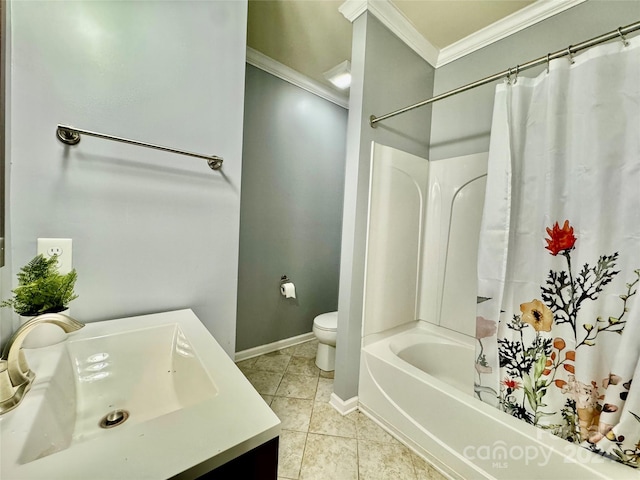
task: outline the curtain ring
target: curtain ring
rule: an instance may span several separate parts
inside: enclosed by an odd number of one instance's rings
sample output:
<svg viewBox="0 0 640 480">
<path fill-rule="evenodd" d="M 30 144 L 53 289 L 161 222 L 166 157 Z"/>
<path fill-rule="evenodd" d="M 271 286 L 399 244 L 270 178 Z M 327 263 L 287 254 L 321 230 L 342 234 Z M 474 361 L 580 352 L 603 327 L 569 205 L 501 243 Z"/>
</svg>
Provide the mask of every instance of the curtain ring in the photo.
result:
<svg viewBox="0 0 640 480">
<path fill-rule="evenodd" d="M 546 71 L 548 75 L 550 71 L 550 54 L 548 53 L 546 57 Z"/>
<path fill-rule="evenodd" d="M 575 60 L 573 58 L 573 54 L 571 51 L 572 46 L 569 46 L 566 51 L 567 53 L 567 55 L 571 64 L 574 64 L 575 62 Z"/>
<path fill-rule="evenodd" d="M 515 71 L 514 85 L 517 83 L 518 79 L 518 75 L 520 70 L 520 66 L 518 65 L 517 65 Z"/>
<path fill-rule="evenodd" d="M 624 35 L 622 33 L 621 28 L 620 26 L 617 30 L 618 34 L 619 35 L 622 42 L 625 47 L 629 45 L 629 43 L 626 39 Z"/>
</svg>

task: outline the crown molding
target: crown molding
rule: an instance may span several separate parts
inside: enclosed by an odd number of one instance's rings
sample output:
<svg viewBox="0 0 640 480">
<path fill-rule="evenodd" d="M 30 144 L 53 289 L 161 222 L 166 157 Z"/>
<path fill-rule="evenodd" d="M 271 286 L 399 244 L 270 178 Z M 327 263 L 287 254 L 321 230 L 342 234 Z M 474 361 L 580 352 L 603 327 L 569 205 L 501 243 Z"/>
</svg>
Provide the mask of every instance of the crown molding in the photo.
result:
<svg viewBox="0 0 640 480">
<path fill-rule="evenodd" d="M 436 67 L 440 67 L 513 34 L 582 3 L 587 0 L 540 0 L 532 4 L 440 50 Z"/>
<path fill-rule="evenodd" d="M 290 68 L 254 49 L 247 46 L 246 62 L 251 65 L 260 69 L 307 91 L 333 103 L 341 107 L 348 109 L 349 100 L 348 96 L 342 95 L 336 92 L 316 81 Z"/>
<path fill-rule="evenodd" d="M 341 14 L 348 20 L 352 23 L 358 17 L 367 10 L 368 6 L 367 0 L 346 0 L 338 9 Z"/>
<path fill-rule="evenodd" d="M 393 33 L 398 37 L 421 57 L 431 65 L 436 66 L 439 54 L 439 50 L 424 38 L 404 14 L 389 0 L 348 0 L 338 9 L 351 23 L 365 11 L 369 11 L 389 29 Z"/>
<path fill-rule="evenodd" d="M 436 66 L 439 55 L 439 50 L 428 41 L 424 37 L 401 11 L 392 3 L 388 0 L 368 0 L 368 10 L 373 14 L 390 30 L 426 61 L 433 66 Z"/>
<path fill-rule="evenodd" d="M 406 16 L 389 0 L 346 0 L 338 9 L 348 21 L 352 22 L 367 10 L 380 20 L 383 24 L 426 61 L 436 68 L 440 67 L 533 25 L 580 4 L 588 0 L 539 0 L 532 4 L 440 50 L 427 41 L 417 30 Z"/>
</svg>

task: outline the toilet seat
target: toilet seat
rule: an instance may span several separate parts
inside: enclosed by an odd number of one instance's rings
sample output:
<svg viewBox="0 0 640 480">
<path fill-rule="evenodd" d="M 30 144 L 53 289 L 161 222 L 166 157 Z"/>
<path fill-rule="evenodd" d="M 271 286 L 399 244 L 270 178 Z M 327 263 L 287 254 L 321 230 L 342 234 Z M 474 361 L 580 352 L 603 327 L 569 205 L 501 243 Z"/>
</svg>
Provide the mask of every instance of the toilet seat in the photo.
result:
<svg viewBox="0 0 640 480">
<path fill-rule="evenodd" d="M 337 312 L 330 312 L 316 316 L 313 323 L 316 328 L 330 332 L 337 331 Z"/>
</svg>

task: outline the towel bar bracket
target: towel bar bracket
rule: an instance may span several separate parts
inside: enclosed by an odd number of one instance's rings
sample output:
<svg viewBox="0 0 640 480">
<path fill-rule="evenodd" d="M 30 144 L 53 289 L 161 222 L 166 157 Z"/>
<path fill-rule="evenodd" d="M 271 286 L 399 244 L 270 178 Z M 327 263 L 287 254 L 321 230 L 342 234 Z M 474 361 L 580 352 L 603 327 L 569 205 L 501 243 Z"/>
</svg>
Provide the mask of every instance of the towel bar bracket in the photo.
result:
<svg viewBox="0 0 640 480">
<path fill-rule="evenodd" d="M 56 129 L 57 138 L 62 142 L 68 145 L 77 145 L 80 141 L 80 134 L 77 132 L 69 129 L 61 128 Z"/>
<path fill-rule="evenodd" d="M 223 163 L 223 159 L 218 157 L 219 158 L 215 158 L 209 159 L 207 161 L 208 166 L 213 170 L 217 170 L 221 168 Z"/>
</svg>

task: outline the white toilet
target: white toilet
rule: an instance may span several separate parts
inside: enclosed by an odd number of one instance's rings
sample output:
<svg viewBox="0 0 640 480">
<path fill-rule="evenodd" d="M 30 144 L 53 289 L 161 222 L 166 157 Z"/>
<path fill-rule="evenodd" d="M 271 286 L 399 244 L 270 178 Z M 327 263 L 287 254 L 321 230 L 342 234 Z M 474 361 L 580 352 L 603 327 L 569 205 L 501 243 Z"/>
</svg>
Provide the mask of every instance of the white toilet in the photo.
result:
<svg viewBox="0 0 640 480">
<path fill-rule="evenodd" d="M 337 325 L 338 311 L 321 314 L 315 317 L 313 324 L 313 333 L 319 341 L 315 364 L 322 370 L 327 371 L 331 371 L 335 370 L 335 350 L 337 335 Z"/>
</svg>

